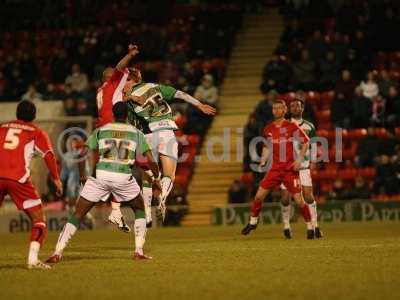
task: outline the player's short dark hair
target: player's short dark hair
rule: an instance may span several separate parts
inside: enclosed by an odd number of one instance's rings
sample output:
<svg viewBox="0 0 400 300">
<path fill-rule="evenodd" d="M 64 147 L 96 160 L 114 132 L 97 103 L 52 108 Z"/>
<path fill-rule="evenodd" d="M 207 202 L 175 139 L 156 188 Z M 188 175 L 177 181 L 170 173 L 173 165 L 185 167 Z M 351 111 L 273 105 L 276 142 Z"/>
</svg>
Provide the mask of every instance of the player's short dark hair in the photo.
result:
<svg viewBox="0 0 400 300">
<path fill-rule="evenodd" d="M 112 109 L 114 117 L 117 120 L 126 120 L 128 115 L 128 108 L 126 103 L 124 102 L 118 102 L 114 104 Z"/>
<path fill-rule="evenodd" d="M 19 103 L 17 107 L 16 114 L 17 119 L 20 120 L 27 122 L 32 122 L 36 117 L 36 107 L 34 103 L 30 101 L 24 100 Z"/>
<path fill-rule="evenodd" d="M 272 104 L 274 105 L 275 104 L 281 104 L 285 106 L 286 106 L 286 102 L 284 100 L 280 99 L 275 99 L 277 100 L 274 100 Z"/>
<path fill-rule="evenodd" d="M 305 105 L 305 103 L 303 99 L 299 97 L 297 98 L 298 97 L 294 98 L 291 102 L 300 102 L 301 106 L 304 107 Z"/>
</svg>

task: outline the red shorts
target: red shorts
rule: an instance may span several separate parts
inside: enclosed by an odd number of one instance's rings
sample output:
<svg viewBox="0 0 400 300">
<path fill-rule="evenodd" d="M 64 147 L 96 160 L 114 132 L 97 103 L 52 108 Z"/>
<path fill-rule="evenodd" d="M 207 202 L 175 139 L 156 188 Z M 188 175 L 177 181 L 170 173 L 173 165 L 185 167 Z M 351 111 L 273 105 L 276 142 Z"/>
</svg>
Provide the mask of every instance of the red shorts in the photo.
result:
<svg viewBox="0 0 400 300">
<path fill-rule="evenodd" d="M 7 179 L 0 179 L 0 206 L 6 194 L 9 194 L 19 210 L 24 210 L 28 209 L 35 208 L 42 205 L 42 203 L 39 195 L 31 181 L 27 181 L 26 183 L 19 183 L 19 182 Z"/>
<path fill-rule="evenodd" d="M 287 189 L 289 193 L 294 194 L 301 192 L 301 186 L 299 176 L 299 171 L 287 170 L 271 169 L 265 176 L 261 182 L 260 186 L 264 189 L 271 189 L 283 183 Z"/>
</svg>

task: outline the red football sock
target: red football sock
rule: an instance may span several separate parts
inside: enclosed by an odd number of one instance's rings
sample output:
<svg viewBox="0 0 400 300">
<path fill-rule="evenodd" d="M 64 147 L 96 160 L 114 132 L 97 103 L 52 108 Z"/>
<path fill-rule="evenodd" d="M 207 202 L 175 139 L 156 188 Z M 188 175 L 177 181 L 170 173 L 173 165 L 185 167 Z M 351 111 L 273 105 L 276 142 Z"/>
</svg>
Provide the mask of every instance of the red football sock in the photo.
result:
<svg viewBox="0 0 400 300">
<path fill-rule="evenodd" d="M 31 242 L 35 241 L 42 245 L 43 242 L 47 235 L 48 231 L 46 224 L 44 221 L 37 221 L 33 223 L 32 227 L 30 240 Z"/>
<path fill-rule="evenodd" d="M 301 209 L 302 214 L 305 221 L 306 222 L 310 222 L 311 220 L 311 214 L 309 208 L 308 204 L 307 206 L 305 203 Z"/>
<path fill-rule="evenodd" d="M 262 208 L 262 203 L 263 202 L 259 201 L 254 200 L 251 204 L 250 211 L 251 209 L 251 216 L 254 217 L 258 217 Z"/>
</svg>

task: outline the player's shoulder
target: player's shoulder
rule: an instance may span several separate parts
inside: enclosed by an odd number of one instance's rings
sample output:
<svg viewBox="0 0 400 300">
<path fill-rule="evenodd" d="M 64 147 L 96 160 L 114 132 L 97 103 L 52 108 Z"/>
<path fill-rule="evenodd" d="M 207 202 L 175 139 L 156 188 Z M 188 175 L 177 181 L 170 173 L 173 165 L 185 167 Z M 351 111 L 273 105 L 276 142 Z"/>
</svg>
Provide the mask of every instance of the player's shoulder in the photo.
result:
<svg viewBox="0 0 400 300">
<path fill-rule="evenodd" d="M 10 128 L 19 129 L 31 132 L 36 132 L 40 133 L 45 131 L 41 129 L 41 128 L 34 124 L 29 122 L 25 122 L 19 120 L 15 120 L 6 122 L 0 124 L 0 128 L 4 128 L 6 129 Z"/>
<path fill-rule="evenodd" d="M 309 127 L 310 130 L 315 130 L 315 125 L 311 122 L 305 119 L 303 119 L 303 126 L 308 127 Z"/>
</svg>

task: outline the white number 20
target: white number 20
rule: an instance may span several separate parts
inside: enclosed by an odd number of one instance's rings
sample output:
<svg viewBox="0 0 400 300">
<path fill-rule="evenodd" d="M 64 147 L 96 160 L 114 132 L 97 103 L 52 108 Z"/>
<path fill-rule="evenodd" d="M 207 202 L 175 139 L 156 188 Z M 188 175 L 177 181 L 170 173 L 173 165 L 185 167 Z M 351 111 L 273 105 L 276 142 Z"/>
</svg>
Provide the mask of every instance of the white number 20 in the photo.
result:
<svg viewBox="0 0 400 300">
<path fill-rule="evenodd" d="M 17 148 L 19 144 L 19 136 L 18 136 L 22 131 L 22 129 L 20 129 L 10 128 L 7 133 L 3 147 L 4 149 L 13 150 Z"/>
</svg>

